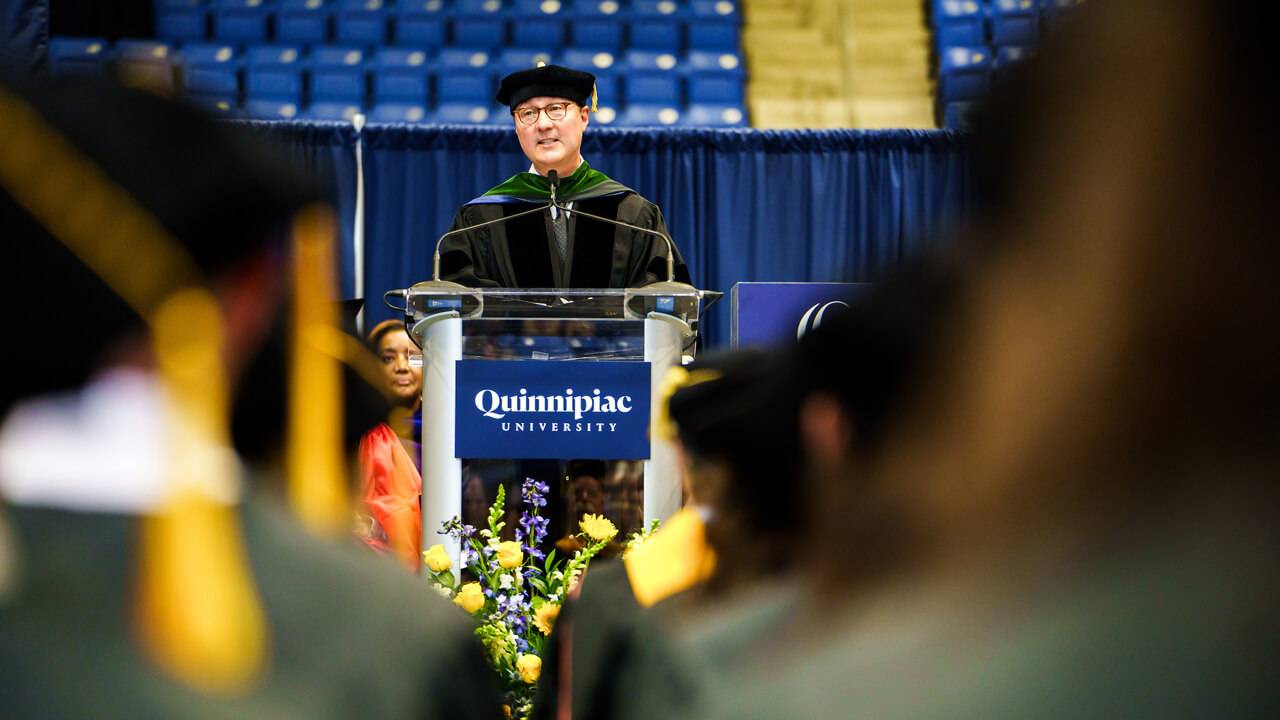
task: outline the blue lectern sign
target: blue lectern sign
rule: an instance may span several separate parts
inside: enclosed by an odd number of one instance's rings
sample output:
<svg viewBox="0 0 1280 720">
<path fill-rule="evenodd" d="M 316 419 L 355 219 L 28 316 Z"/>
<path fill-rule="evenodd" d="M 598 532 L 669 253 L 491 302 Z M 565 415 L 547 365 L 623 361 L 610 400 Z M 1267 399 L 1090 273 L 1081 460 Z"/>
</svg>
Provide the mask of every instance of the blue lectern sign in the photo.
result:
<svg viewBox="0 0 1280 720">
<path fill-rule="evenodd" d="M 731 348 L 793 342 L 805 332 L 820 324 L 826 313 L 846 305 L 847 300 L 866 285 L 845 283 L 755 282 L 736 283 L 731 289 Z"/>
<path fill-rule="evenodd" d="M 649 459 L 650 446 L 647 432 L 650 414 L 650 363 L 641 362 L 463 361 L 456 364 L 456 458 L 510 458 L 514 459 L 567 458 Z"/>
</svg>

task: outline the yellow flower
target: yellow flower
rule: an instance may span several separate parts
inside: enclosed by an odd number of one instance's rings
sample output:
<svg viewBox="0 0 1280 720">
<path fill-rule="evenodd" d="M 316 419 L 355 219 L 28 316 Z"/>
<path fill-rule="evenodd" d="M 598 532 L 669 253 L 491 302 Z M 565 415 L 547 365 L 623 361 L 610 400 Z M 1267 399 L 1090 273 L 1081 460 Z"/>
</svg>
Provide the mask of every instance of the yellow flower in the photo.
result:
<svg viewBox="0 0 1280 720">
<path fill-rule="evenodd" d="M 497 556 L 500 567 L 509 569 L 517 567 L 521 565 L 523 561 L 523 555 L 520 542 L 514 541 L 506 541 L 499 544 L 497 550 Z"/>
<path fill-rule="evenodd" d="M 503 709 L 504 718 L 512 718 L 512 714 L 511 710 L 510 705 L 504 704 Z"/>
<path fill-rule="evenodd" d="M 466 612 L 473 614 L 483 607 L 485 603 L 485 597 L 478 582 L 471 582 L 463 585 L 459 590 L 457 595 L 454 599 L 454 603 L 458 605 Z"/>
<path fill-rule="evenodd" d="M 594 514 L 585 514 L 580 524 L 581 529 L 593 540 L 598 541 L 608 540 L 616 535 L 617 530 L 613 523 L 602 516 Z"/>
<path fill-rule="evenodd" d="M 423 552 L 424 560 L 430 569 L 435 572 L 441 572 L 451 568 L 452 562 L 446 551 L 442 544 L 437 544 Z"/>
<path fill-rule="evenodd" d="M 549 635 L 561 609 L 561 605 L 550 603 L 545 603 L 536 610 L 533 623 L 537 629 L 545 635 Z"/>
<path fill-rule="evenodd" d="M 522 680 L 526 683 L 533 684 L 539 679 L 542 663 L 541 658 L 532 654 L 521 654 L 518 659 L 516 664 Z"/>
</svg>

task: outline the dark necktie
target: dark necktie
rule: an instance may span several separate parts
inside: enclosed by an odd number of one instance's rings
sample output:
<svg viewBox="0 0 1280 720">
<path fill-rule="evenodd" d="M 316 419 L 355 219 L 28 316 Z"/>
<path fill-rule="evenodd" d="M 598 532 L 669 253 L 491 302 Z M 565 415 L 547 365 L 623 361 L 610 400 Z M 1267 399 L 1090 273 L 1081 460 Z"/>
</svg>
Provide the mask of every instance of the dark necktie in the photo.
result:
<svg viewBox="0 0 1280 720">
<path fill-rule="evenodd" d="M 562 265 L 563 267 L 567 262 L 567 213 L 560 209 L 553 221 L 555 239 Z"/>
</svg>

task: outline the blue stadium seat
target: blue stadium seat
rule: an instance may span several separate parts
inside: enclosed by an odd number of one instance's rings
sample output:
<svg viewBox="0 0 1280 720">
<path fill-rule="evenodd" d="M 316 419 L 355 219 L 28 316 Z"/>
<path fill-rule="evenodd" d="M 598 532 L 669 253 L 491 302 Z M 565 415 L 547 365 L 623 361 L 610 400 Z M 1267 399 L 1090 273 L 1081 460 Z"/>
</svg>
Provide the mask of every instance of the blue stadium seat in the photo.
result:
<svg viewBox="0 0 1280 720">
<path fill-rule="evenodd" d="M 117 41 L 111 52 L 111 58 L 115 62 L 118 74 L 129 84 L 169 92 L 174 90 L 176 86 L 172 47 L 168 43 L 151 40 L 122 39 Z"/>
<path fill-rule="evenodd" d="M 355 68 L 345 67 L 316 67 L 311 70 L 311 97 L 313 102 L 324 101 L 342 104 L 352 104 L 364 106 L 366 102 L 366 75 L 364 65 Z"/>
<path fill-rule="evenodd" d="M 674 53 L 642 49 L 631 49 L 625 55 L 625 65 L 629 78 L 631 73 L 668 73 L 675 74 L 682 69 L 679 59 Z"/>
<path fill-rule="evenodd" d="M 558 55 L 558 64 L 571 68 L 590 72 L 598 77 L 604 74 L 610 74 L 617 73 L 620 69 L 621 56 L 612 49 L 596 48 L 592 45 L 585 48 L 570 48 L 565 50 Z"/>
<path fill-rule="evenodd" d="M 54 37 L 49 40 L 50 58 L 53 74 L 57 76 L 63 76 L 79 74 L 90 75 L 101 74 L 104 70 L 109 54 L 109 46 L 106 40 L 101 38 L 82 38 Z"/>
<path fill-rule="evenodd" d="M 351 68 L 364 65 L 367 61 L 366 53 L 362 48 L 348 45 L 323 45 L 311 47 L 310 62 L 311 67 L 316 68 L 346 67 Z"/>
<path fill-rule="evenodd" d="M 309 120 L 349 122 L 363 110 L 359 104 L 354 104 L 338 102 L 321 101 L 312 103 L 300 116 Z"/>
<path fill-rule="evenodd" d="M 1007 46 L 998 49 L 993 65 L 993 80 L 998 81 L 1007 74 L 1012 68 L 1033 56 L 1034 50 L 1028 47 Z"/>
<path fill-rule="evenodd" d="M 391 14 L 384 0 L 338 0 L 335 16 L 335 42 L 342 44 L 377 46 L 387 42 Z"/>
<path fill-rule="evenodd" d="M 992 44 L 998 46 L 1021 45 L 1034 45 L 1038 38 L 1040 13 L 1036 0 L 994 0 L 991 6 L 991 22 Z"/>
<path fill-rule="evenodd" d="M 599 105 L 596 106 L 596 111 L 591 114 L 590 121 L 599 126 L 610 127 L 617 123 L 618 119 L 618 107 L 617 105 L 602 97 Z"/>
<path fill-rule="evenodd" d="M 266 100 L 295 105 L 294 114 L 301 103 L 303 84 L 303 67 L 301 50 L 297 46 L 277 45 L 248 46 L 245 56 L 245 92 L 247 99 Z M 246 113 L 250 106 L 246 100 Z M 251 115 L 258 116 L 256 109 Z"/>
<path fill-rule="evenodd" d="M 558 49 L 564 45 L 566 37 L 566 22 L 570 14 L 560 0 L 515 0 L 512 26 L 512 43 L 517 47 L 523 48 Z"/>
<path fill-rule="evenodd" d="M 479 46 L 492 47 L 506 45 L 506 30 L 507 15 L 503 0 L 456 0 L 453 42 L 461 46 Z"/>
<path fill-rule="evenodd" d="M 680 125 L 687 127 L 747 127 L 746 115 L 740 105 L 712 104 L 701 104 L 691 103 L 680 119 Z"/>
<path fill-rule="evenodd" d="M 450 19 L 443 0 L 399 0 L 392 16 L 393 24 L 393 40 L 396 44 L 420 49 L 437 48 L 446 44 L 448 27 Z"/>
<path fill-rule="evenodd" d="M 630 47 L 640 49 L 664 50 L 678 53 L 683 47 L 683 29 L 686 19 L 685 14 L 676 0 L 633 0 L 630 33 Z"/>
<path fill-rule="evenodd" d="M 440 104 L 430 118 L 430 122 L 442 124 L 481 124 L 495 122 L 494 116 L 501 118 L 502 114 L 487 103 L 452 103 L 446 102 Z"/>
<path fill-rule="evenodd" d="M 326 44 L 331 40 L 330 27 L 333 16 L 333 9 L 326 5 L 325 0 L 281 0 L 280 8 L 276 16 L 276 41 L 282 43 L 295 43 L 309 46 Z"/>
<path fill-rule="evenodd" d="M 670 53 L 634 49 L 627 52 L 624 93 L 625 105 L 624 121 L 633 124 L 634 115 L 631 111 L 634 105 L 653 107 L 659 110 L 681 106 L 680 64 L 677 58 Z"/>
<path fill-rule="evenodd" d="M 572 43 L 578 47 L 607 48 L 615 52 L 623 47 L 625 42 L 624 29 L 629 22 L 630 16 L 622 7 L 620 0 L 576 0 L 570 12 L 571 17 L 570 32 Z"/>
<path fill-rule="evenodd" d="M 633 105 L 677 106 L 681 105 L 681 92 L 679 76 L 673 73 L 645 73 L 626 75 L 625 92 L 625 104 L 628 109 Z"/>
<path fill-rule="evenodd" d="M 989 90 L 991 69 L 993 64 L 992 54 L 989 48 L 979 47 L 952 47 L 945 50 L 941 56 L 938 96 L 940 101 L 944 103 L 960 100 L 977 100 L 985 96 Z"/>
<path fill-rule="evenodd" d="M 187 95 L 183 99 L 193 106 L 209 114 L 223 118 L 237 118 L 242 117 L 242 113 L 234 96 L 198 95 Z"/>
<path fill-rule="evenodd" d="M 217 0 L 214 4 L 212 37 L 217 40 L 226 42 L 259 43 L 267 42 L 268 36 L 269 5 L 262 0 Z"/>
<path fill-rule="evenodd" d="M 681 114 L 678 108 L 669 106 L 647 105 L 629 105 L 626 109 L 618 118 L 615 125 L 632 127 L 641 126 L 674 126 L 680 121 Z"/>
<path fill-rule="evenodd" d="M 299 114 L 299 104 L 295 102 L 266 99 L 258 99 L 250 98 L 244 103 L 243 110 L 245 115 L 252 118 L 282 120 L 295 120 Z"/>
<path fill-rule="evenodd" d="M 738 3 L 734 0 L 694 0 L 691 7 L 692 17 L 688 25 L 689 47 L 694 50 L 721 50 L 737 52 L 739 48 L 739 35 L 741 19 Z"/>
<path fill-rule="evenodd" d="M 744 98 L 744 73 L 741 58 L 736 52 L 714 52 L 694 50 L 689 53 L 686 63 L 688 82 L 689 100 L 691 104 L 722 105 L 742 106 Z"/>
<path fill-rule="evenodd" d="M 494 91 L 493 72 L 490 67 L 493 55 L 486 49 L 455 47 L 448 47 L 441 50 L 436 60 L 436 68 L 438 72 L 438 96 L 441 103 L 458 104 L 469 106 L 479 105 L 488 106 L 493 100 Z"/>
<path fill-rule="evenodd" d="M 157 62 L 170 63 L 173 49 L 168 43 L 154 40 L 122 39 L 116 42 L 112 49 L 111 58 L 117 62 L 131 61 L 138 62 Z"/>
<path fill-rule="evenodd" d="M 976 0 L 935 0 L 934 7 L 936 45 L 941 49 L 956 46 L 974 46 L 984 44 L 985 38 L 983 6 Z"/>
<path fill-rule="evenodd" d="M 368 117 L 371 122 L 390 123 L 419 123 L 426 122 L 429 117 L 426 106 L 401 103 L 379 103 L 373 107 Z"/>
<path fill-rule="evenodd" d="M 374 100 L 381 105 L 390 103 L 419 106 L 428 106 L 430 97 L 429 70 L 425 51 L 402 48 L 382 48 L 376 53 L 373 65 L 374 73 Z"/>
<path fill-rule="evenodd" d="M 240 94 L 239 76 L 241 57 L 235 46 L 228 44 L 206 43 L 188 43 L 181 48 L 178 60 L 182 70 L 184 93 L 211 98 L 215 101 L 230 99 L 233 105 Z"/>
<path fill-rule="evenodd" d="M 154 4 L 156 38 L 173 42 L 204 41 L 208 36 L 208 28 L 209 12 L 203 0 L 156 0 Z"/>
<path fill-rule="evenodd" d="M 621 106 L 622 102 L 621 84 L 617 75 L 612 73 L 596 74 L 596 89 L 598 97 L 598 106 L 603 107 L 612 107 L 616 109 Z"/>
<path fill-rule="evenodd" d="M 504 75 L 521 70 L 537 67 L 541 64 L 552 64 L 552 55 L 549 51 L 530 49 L 513 48 L 502 51 L 497 62 L 497 69 L 500 75 Z"/>
<path fill-rule="evenodd" d="M 979 103 L 968 101 L 948 102 L 945 107 L 945 127 L 950 129 L 969 130 L 972 126 L 972 117 Z"/>
</svg>

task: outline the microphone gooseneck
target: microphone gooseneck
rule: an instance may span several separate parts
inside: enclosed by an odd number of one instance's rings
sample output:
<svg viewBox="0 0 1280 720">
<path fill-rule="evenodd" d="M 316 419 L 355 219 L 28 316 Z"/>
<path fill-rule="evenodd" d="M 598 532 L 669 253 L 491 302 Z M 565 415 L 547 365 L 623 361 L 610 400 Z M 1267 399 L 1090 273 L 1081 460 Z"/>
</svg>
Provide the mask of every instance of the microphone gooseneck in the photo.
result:
<svg viewBox="0 0 1280 720">
<path fill-rule="evenodd" d="M 551 205 L 539 205 L 535 207 L 512 215 L 499 217 L 491 220 L 445 232 L 438 240 L 434 251 L 432 281 L 440 281 L 440 266 L 441 258 L 440 249 L 444 239 L 459 234 L 490 225 L 500 223 L 547 209 Z"/>
</svg>

